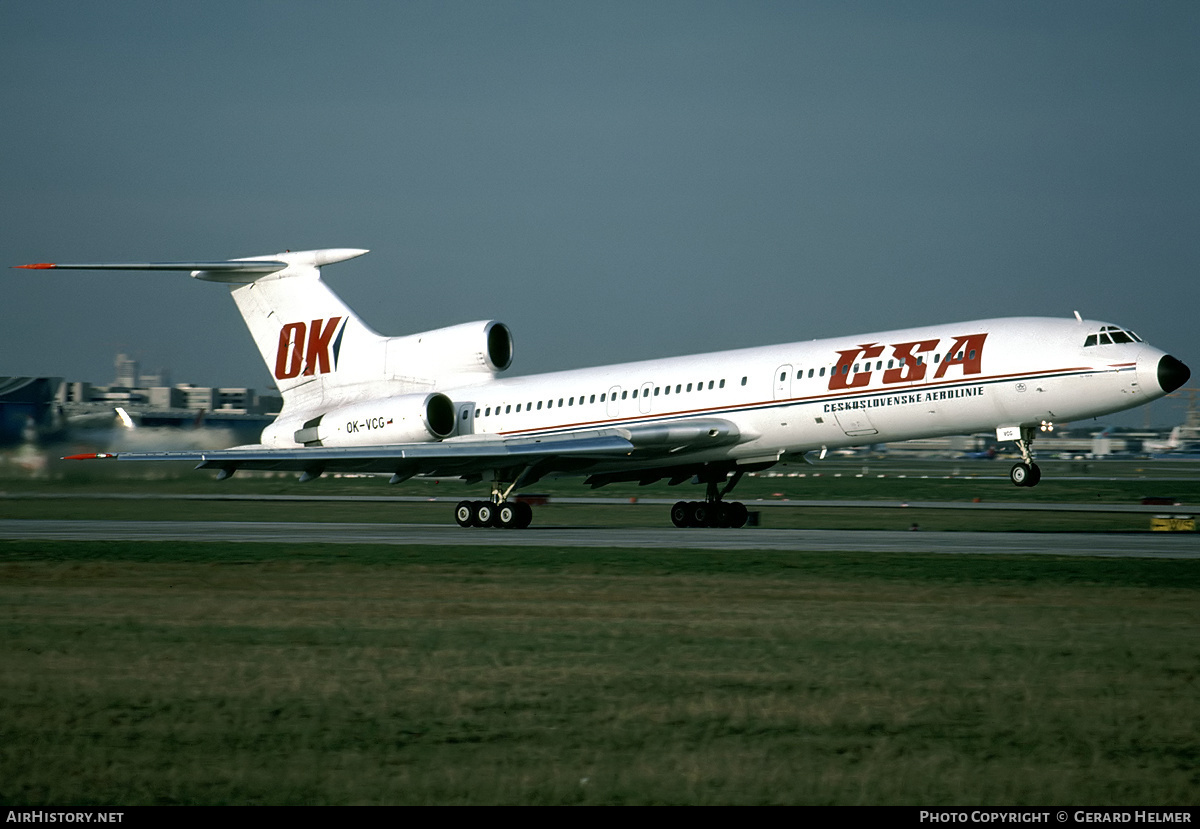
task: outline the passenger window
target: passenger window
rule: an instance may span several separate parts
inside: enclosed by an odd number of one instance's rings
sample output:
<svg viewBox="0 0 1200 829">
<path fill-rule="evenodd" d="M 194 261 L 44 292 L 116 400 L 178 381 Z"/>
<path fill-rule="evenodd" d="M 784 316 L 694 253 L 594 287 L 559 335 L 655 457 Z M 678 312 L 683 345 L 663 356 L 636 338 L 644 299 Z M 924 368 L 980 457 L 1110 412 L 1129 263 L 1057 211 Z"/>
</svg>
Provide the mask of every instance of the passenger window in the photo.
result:
<svg viewBox="0 0 1200 829">
<path fill-rule="evenodd" d="M 558 401 L 558 407 L 562 407 L 563 405 L 563 400 L 561 397 Z"/>
<path fill-rule="evenodd" d="M 491 407 L 487 407 L 485 411 L 485 416 L 490 416 L 491 411 Z"/>
<path fill-rule="evenodd" d="M 723 378 L 719 383 L 719 388 L 724 388 L 725 386 L 725 381 Z"/>
<path fill-rule="evenodd" d="M 677 384 L 675 387 L 675 393 L 677 394 L 681 392 L 681 388 L 682 388 L 681 384 Z"/>
<path fill-rule="evenodd" d="M 476 409 L 475 412 L 475 416 L 476 418 L 480 417 L 481 413 L 481 409 Z"/>
<path fill-rule="evenodd" d="M 654 392 L 654 396 L 659 396 L 660 391 L 660 387 L 655 387 Z"/>
<path fill-rule="evenodd" d="M 691 392 L 693 388 L 693 384 L 689 383 L 686 388 L 687 392 Z"/>
<path fill-rule="evenodd" d="M 605 402 L 606 400 L 606 393 L 602 393 L 600 397 L 600 402 Z"/>
<path fill-rule="evenodd" d="M 741 380 L 741 385 L 744 386 L 747 384 L 747 377 L 743 376 Z"/>
<path fill-rule="evenodd" d="M 669 395 L 671 392 L 671 387 L 668 385 L 663 388 L 663 391 L 664 395 Z"/>
<path fill-rule="evenodd" d="M 543 406 L 543 405 L 542 401 L 538 401 L 537 406 L 537 410 L 541 410 Z"/>
<path fill-rule="evenodd" d="M 511 413 L 511 409 L 512 409 L 511 405 L 506 405 L 505 408 L 505 414 Z"/>
<path fill-rule="evenodd" d="M 825 367 L 821 367 L 819 373 L 819 377 L 824 377 L 826 373 L 826 369 Z"/>
<path fill-rule="evenodd" d="M 622 391 L 621 398 L 622 400 L 627 399 L 628 395 L 628 391 Z"/>
<path fill-rule="evenodd" d="M 710 380 L 709 382 L 708 380 L 708 390 L 712 390 L 714 386 L 714 381 Z"/>
<path fill-rule="evenodd" d="M 882 361 L 878 361 L 876 365 L 876 370 L 881 370 L 882 368 Z"/>
<path fill-rule="evenodd" d="M 971 350 L 969 353 L 969 358 L 970 360 L 974 360 L 976 356 L 976 350 Z"/>
<path fill-rule="evenodd" d="M 634 389 L 632 392 L 632 396 L 633 398 L 637 398 L 638 394 L 638 389 Z"/>
<path fill-rule="evenodd" d="M 594 394 L 590 396 L 589 403 L 595 403 L 595 396 Z"/>
<path fill-rule="evenodd" d="M 809 368 L 808 373 L 808 377 L 809 379 L 813 378 L 814 374 L 814 369 Z"/>
</svg>

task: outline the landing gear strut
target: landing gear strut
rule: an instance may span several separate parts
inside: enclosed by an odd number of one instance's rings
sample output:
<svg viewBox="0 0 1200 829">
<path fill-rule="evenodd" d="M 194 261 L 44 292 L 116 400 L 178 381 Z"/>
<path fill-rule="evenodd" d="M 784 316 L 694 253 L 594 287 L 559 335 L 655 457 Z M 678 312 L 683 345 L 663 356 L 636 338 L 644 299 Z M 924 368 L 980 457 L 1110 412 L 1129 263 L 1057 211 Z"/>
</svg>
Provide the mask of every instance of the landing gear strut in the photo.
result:
<svg viewBox="0 0 1200 829">
<path fill-rule="evenodd" d="M 739 528 L 746 525 L 748 518 L 748 510 L 742 502 L 727 502 L 721 499 L 741 480 L 743 472 L 739 470 L 735 472 L 723 489 L 718 490 L 718 480 L 712 479 L 707 482 L 706 500 L 689 502 L 681 501 L 674 504 L 671 510 L 671 520 L 676 527 L 728 527 Z"/>
<path fill-rule="evenodd" d="M 1022 456 L 1022 462 L 1013 465 L 1010 470 L 1010 479 L 1015 486 L 1022 487 L 1032 487 L 1037 485 L 1041 478 L 1040 467 L 1035 463 L 1032 448 L 1032 443 L 1036 433 L 1033 427 L 1021 427 L 1021 436 L 1016 442 Z"/>
</svg>

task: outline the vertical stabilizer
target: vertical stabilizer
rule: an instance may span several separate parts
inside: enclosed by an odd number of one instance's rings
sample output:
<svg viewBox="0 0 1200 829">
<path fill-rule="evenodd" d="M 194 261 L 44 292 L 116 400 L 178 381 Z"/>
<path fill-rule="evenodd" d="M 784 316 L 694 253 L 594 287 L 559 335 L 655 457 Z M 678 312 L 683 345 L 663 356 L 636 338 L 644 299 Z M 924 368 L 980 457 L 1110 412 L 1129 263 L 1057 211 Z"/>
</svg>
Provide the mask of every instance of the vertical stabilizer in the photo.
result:
<svg viewBox="0 0 1200 829">
<path fill-rule="evenodd" d="M 320 266 L 360 255 L 367 251 L 341 249 L 284 253 L 236 261 L 250 262 L 267 260 L 287 263 L 285 268 L 261 275 L 221 274 L 215 280 L 240 283 L 231 293 L 282 396 L 287 407 L 316 405 L 340 397 L 337 390 L 383 379 L 386 354 L 385 340 L 367 326 L 321 279 Z M 192 276 L 213 280 L 215 275 L 200 271 Z"/>
</svg>

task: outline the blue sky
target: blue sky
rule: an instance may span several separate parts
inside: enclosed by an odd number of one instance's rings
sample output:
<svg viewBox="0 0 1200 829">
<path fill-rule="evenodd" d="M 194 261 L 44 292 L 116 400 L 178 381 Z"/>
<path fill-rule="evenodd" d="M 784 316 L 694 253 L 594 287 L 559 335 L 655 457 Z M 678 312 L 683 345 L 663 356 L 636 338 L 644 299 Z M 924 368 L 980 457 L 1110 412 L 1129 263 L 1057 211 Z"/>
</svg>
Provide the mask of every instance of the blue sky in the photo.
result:
<svg viewBox="0 0 1200 829">
<path fill-rule="evenodd" d="M 516 335 L 515 374 L 990 316 L 1082 314 L 1128 326 L 1195 366 L 1200 358 L 1194 323 L 1200 255 L 1200 5 L 1193 2 L 766 2 L 19 2 L 0 0 L 0 249 L 8 262 L 214 259 L 317 247 L 365 247 L 371 255 L 325 269 L 328 282 L 382 334 L 401 334 L 477 319 L 502 319 Z M 117 350 L 171 369 L 175 381 L 268 388 L 271 380 L 223 287 L 172 274 L 5 271 L 0 374 L 47 374 L 107 383 Z"/>
</svg>

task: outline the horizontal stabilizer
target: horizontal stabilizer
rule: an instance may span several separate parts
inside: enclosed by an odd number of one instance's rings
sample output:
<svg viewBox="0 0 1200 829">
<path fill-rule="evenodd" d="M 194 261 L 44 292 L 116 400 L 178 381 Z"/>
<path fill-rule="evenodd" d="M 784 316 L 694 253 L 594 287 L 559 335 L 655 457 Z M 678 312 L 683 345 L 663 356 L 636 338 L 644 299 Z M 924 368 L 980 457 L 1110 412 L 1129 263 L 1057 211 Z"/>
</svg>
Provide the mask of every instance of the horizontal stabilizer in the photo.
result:
<svg viewBox="0 0 1200 829">
<path fill-rule="evenodd" d="M 292 267 L 315 268 L 357 257 L 367 253 L 365 249 L 339 248 L 302 251 L 287 251 L 277 254 L 220 261 L 167 262 L 147 263 L 34 263 L 12 267 L 24 269 L 44 270 L 53 269 L 151 271 L 189 271 L 193 277 L 207 281 L 238 283 L 254 282 L 254 277 L 278 272 Z"/>
<path fill-rule="evenodd" d="M 12 267 L 26 269 L 68 269 L 91 270 L 124 270 L 193 271 L 197 270 L 264 274 L 275 272 L 287 267 L 288 263 L 281 261 L 263 261 L 174 262 L 152 263 L 72 263 L 68 264 L 50 263 L 35 263 Z"/>
</svg>

